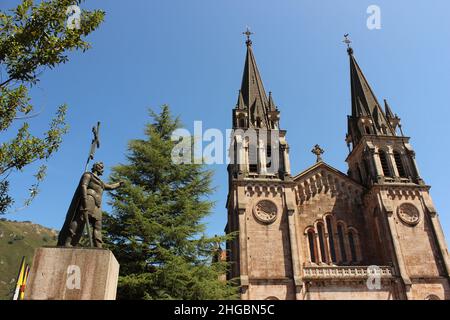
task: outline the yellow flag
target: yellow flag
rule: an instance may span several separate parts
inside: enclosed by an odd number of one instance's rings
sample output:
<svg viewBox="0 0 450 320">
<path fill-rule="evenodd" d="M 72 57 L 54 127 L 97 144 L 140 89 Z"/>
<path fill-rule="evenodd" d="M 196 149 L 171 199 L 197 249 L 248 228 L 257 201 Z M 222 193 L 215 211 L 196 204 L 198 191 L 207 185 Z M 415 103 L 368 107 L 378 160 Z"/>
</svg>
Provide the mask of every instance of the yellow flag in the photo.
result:
<svg viewBox="0 0 450 320">
<path fill-rule="evenodd" d="M 22 259 L 22 260 L 18 276 L 17 278 L 15 291 L 13 296 L 13 300 L 18 300 L 20 296 L 20 291 L 23 281 L 26 269 L 25 260 L 25 255 Z"/>
<path fill-rule="evenodd" d="M 20 288 L 19 300 L 24 300 L 24 295 L 26 287 L 28 277 L 30 269 L 29 265 L 26 265 L 24 274 L 23 275 L 23 279 Z"/>
</svg>

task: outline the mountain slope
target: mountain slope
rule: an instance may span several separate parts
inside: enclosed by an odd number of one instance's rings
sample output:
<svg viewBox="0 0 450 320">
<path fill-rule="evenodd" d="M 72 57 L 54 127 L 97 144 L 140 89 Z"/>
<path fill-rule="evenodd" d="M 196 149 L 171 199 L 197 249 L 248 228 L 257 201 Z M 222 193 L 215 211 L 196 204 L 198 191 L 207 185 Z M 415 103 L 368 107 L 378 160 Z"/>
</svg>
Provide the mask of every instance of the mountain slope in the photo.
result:
<svg viewBox="0 0 450 320">
<path fill-rule="evenodd" d="M 22 257 L 26 256 L 27 263 L 31 265 L 35 248 L 43 246 L 52 246 L 56 245 L 57 231 L 29 222 L 19 222 L 0 219 L 0 300 L 11 299 L 11 293 L 14 288 L 17 275 L 20 265 Z"/>
</svg>

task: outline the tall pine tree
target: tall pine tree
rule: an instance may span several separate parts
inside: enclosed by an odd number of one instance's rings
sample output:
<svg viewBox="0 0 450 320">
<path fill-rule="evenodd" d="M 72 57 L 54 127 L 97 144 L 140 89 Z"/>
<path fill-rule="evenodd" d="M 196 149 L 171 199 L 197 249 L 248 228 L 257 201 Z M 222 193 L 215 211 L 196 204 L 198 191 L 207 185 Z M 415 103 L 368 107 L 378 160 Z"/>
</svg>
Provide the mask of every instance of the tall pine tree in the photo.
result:
<svg viewBox="0 0 450 320">
<path fill-rule="evenodd" d="M 168 106 L 163 106 L 159 114 L 149 111 L 154 121 L 146 126 L 146 140 L 130 140 L 127 155 L 127 163 L 113 167 L 111 181 L 125 181 L 125 186 L 111 193 L 113 212 L 105 217 L 106 241 L 120 263 L 120 274 L 118 290 L 118 299 L 227 299 L 236 297 L 236 287 L 221 279 L 226 270 L 226 263 L 218 261 L 214 257 L 218 243 L 225 241 L 224 237 L 207 238 L 204 234 L 205 226 L 202 221 L 211 211 L 213 204 L 208 198 L 212 191 L 211 184 L 212 172 L 197 164 L 174 164 L 171 159 L 171 153 L 175 143 L 171 139 L 172 132 L 180 126 L 179 119 L 171 116 Z"/>
</svg>

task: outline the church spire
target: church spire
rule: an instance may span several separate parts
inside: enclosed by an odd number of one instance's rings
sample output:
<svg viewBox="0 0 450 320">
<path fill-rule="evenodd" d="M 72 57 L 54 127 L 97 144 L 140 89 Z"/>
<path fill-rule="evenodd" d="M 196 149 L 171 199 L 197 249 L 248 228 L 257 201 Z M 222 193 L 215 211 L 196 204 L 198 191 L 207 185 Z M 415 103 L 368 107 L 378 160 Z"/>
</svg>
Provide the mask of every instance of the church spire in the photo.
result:
<svg viewBox="0 0 450 320">
<path fill-rule="evenodd" d="M 381 107 L 374 93 L 356 60 L 353 53 L 353 49 L 350 45 L 351 41 L 347 37 L 344 41 L 347 45 L 347 52 L 349 56 L 350 64 L 351 99 L 352 108 L 352 112 L 349 118 L 349 134 L 355 146 L 361 137 L 361 136 L 369 134 L 376 135 L 382 135 L 395 136 L 395 131 L 382 108 Z"/>
<path fill-rule="evenodd" d="M 272 97 L 270 99 L 270 103 L 263 85 L 262 79 L 257 66 L 252 47 L 252 41 L 250 37 L 253 33 L 248 29 L 243 33 L 247 38 L 246 42 L 247 50 L 245 63 L 241 85 L 239 101 L 242 99 L 242 101 L 246 108 L 248 113 L 248 127 L 272 129 L 277 127 L 277 121 L 276 117 L 271 116 L 270 111 L 276 110 Z"/>
</svg>

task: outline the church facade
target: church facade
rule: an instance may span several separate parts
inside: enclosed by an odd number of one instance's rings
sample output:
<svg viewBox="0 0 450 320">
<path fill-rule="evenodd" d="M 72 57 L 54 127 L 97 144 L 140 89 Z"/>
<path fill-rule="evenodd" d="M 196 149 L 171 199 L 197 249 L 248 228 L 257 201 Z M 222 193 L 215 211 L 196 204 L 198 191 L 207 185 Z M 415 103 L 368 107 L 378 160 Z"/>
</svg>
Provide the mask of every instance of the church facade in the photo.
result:
<svg viewBox="0 0 450 320">
<path fill-rule="evenodd" d="M 251 146 L 248 137 L 233 135 L 231 149 L 234 161 L 228 166 L 229 192 L 227 201 L 228 221 L 225 232 L 237 234 L 227 245 L 227 259 L 232 264 L 227 278 L 239 280 L 241 299 L 278 299 L 305 300 L 328 299 L 450 299 L 450 262 L 443 232 L 429 192 L 430 186 L 425 183 L 419 172 L 410 138 L 403 135 L 400 120 L 385 100 L 383 108 L 379 103 L 356 60 L 349 44 L 347 49 L 350 65 L 351 115 L 347 117 L 348 131 L 346 139 L 350 151 L 347 157 L 348 171 L 346 175 L 321 160 L 321 148 L 317 145 L 313 151 L 317 156 L 317 163 L 298 174 L 291 173 L 286 131 L 279 127 L 280 113 L 271 94 L 266 94 L 253 52 L 252 42 L 248 33 L 246 58 L 241 88 L 236 106 L 232 112 L 233 129 L 242 132 L 250 130 L 256 134 L 255 148 Z M 269 170 L 276 163 L 275 170 Z"/>
</svg>

